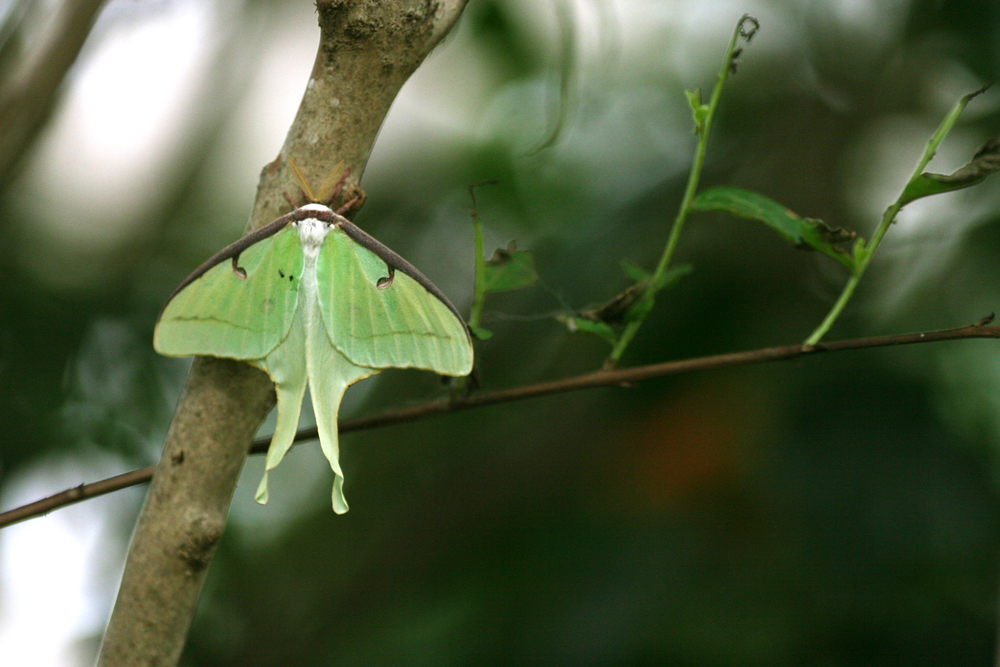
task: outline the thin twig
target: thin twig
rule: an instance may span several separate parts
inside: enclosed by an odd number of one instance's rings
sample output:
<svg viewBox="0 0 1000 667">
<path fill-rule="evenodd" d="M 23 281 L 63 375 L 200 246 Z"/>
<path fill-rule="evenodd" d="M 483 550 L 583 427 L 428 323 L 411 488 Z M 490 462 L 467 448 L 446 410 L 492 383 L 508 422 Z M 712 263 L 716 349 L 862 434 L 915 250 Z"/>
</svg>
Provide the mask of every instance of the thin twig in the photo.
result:
<svg viewBox="0 0 1000 667">
<path fill-rule="evenodd" d="M 644 380 L 677 374 L 792 359 L 821 353 L 976 338 L 1000 338 L 1000 326 L 988 325 L 992 318 L 988 317 L 977 324 L 958 328 L 907 334 L 852 339 L 819 344 L 812 346 L 797 344 L 674 361 L 616 370 L 603 370 L 576 376 L 514 388 L 481 392 L 468 397 L 452 400 L 440 400 L 361 418 L 341 421 L 339 428 L 341 433 L 363 430 L 418 420 L 428 416 L 589 388 L 613 386 L 624 386 Z M 155 468 L 150 467 L 122 474 L 89 484 L 83 484 L 0 514 L 0 528 L 85 500 L 149 481 Z M 267 437 L 255 441 L 250 453 L 265 453 L 271 438 Z M 296 435 L 296 442 L 316 439 L 316 429 L 303 429 Z"/>
<path fill-rule="evenodd" d="M 82 484 L 65 490 L 45 498 L 19 507 L 0 514 L 0 528 L 9 525 L 28 519 L 43 515 L 53 510 L 116 491 L 147 482 L 152 478 L 154 468 L 153 466 L 131 471 L 88 484 Z"/>
</svg>

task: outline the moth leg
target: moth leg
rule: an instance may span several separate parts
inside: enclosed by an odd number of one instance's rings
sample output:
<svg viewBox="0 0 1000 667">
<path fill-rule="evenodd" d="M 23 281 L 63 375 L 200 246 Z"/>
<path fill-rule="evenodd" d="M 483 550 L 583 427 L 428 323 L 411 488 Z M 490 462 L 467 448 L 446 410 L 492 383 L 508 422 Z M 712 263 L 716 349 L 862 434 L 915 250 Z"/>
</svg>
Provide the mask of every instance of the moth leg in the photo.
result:
<svg viewBox="0 0 1000 667">
<path fill-rule="evenodd" d="M 339 215 L 343 215 L 346 217 L 347 212 L 352 212 L 356 213 L 363 205 L 366 199 L 366 196 L 364 192 L 360 187 L 354 186 L 351 192 L 352 197 L 348 201 L 335 211 Z"/>
<path fill-rule="evenodd" d="M 287 192 L 283 192 L 282 194 L 290 206 L 294 209 L 300 208 L 303 205 L 308 202 L 303 201 L 302 203 L 297 203 Z"/>
</svg>

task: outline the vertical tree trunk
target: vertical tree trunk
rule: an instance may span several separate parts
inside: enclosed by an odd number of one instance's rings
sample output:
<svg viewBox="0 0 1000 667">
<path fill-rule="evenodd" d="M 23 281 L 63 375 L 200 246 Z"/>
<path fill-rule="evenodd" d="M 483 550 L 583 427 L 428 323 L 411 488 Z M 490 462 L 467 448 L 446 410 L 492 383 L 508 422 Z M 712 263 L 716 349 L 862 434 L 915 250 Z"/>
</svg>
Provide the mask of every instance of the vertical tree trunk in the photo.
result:
<svg viewBox="0 0 1000 667">
<path fill-rule="evenodd" d="M 265 373 L 239 362 L 200 357 L 194 362 L 133 536 L 119 593 L 97 662 L 100 667 L 170 666 L 178 663 L 209 564 L 223 532 L 229 505 L 254 433 L 274 404 L 273 386 Z M 298 192 L 285 164 L 293 156 L 310 180 L 318 183 L 340 159 L 352 169 L 351 181 L 359 180 L 379 129 L 400 87 L 457 20 L 466 0 L 320 0 L 317 4 L 321 38 L 311 78 L 279 157 L 263 170 L 248 231 L 266 224 L 287 207 L 283 194 Z"/>
</svg>

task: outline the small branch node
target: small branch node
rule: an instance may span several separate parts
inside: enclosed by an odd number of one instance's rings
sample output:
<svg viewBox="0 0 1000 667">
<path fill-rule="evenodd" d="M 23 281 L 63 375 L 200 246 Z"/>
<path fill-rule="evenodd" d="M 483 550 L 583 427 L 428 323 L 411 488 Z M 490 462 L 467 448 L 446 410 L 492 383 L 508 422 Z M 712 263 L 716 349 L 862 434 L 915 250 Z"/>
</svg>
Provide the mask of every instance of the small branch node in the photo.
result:
<svg viewBox="0 0 1000 667">
<path fill-rule="evenodd" d="M 185 528 L 182 542 L 178 548 L 178 556 L 193 569 L 198 570 L 205 568 L 209 563 L 216 547 L 221 539 L 224 527 L 222 523 L 201 512 L 196 512 L 189 515 Z"/>
</svg>

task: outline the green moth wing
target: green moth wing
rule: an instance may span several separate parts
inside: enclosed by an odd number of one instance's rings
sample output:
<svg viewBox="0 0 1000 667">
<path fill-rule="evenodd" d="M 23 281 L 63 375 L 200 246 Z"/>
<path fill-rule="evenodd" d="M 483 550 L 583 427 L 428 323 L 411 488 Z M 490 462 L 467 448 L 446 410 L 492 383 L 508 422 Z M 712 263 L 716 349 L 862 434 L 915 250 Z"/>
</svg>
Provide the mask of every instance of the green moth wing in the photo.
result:
<svg viewBox="0 0 1000 667">
<path fill-rule="evenodd" d="M 279 464 L 294 442 L 297 431 L 302 404 L 308 381 L 306 350 L 306 335 L 301 308 L 295 314 L 290 330 L 284 340 L 263 359 L 248 361 L 253 365 L 268 373 L 275 385 L 277 400 L 277 420 L 265 461 L 265 470 L 255 496 L 258 503 L 266 504 L 268 500 L 268 472 Z"/>
<path fill-rule="evenodd" d="M 473 356 L 471 338 L 463 320 L 444 295 L 414 267 L 401 257 L 355 226 L 345 220 L 328 234 L 317 259 L 318 296 L 324 323 L 334 345 L 353 363 L 373 368 L 419 368 L 447 375 L 462 376 L 471 372 Z"/>
<path fill-rule="evenodd" d="M 355 382 L 379 371 L 353 364 L 333 346 L 319 317 L 309 318 L 315 325 L 306 328 L 305 308 L 299 308 L 288 335 L 265 359 L 248 362 L 268 372 L 275 384 L 277 396 L 278 419 L 265 461 L 265 470 L 254 498 L 263 505 L 268 501 L 268 472 L 278 466 L 294 442 L 306 385 L 310 387 L 321 448 L 335 475 L 332 493 L 332 505 L 335 512 L 341 514 L 349 510 L 343 491 L 344 476 L 339 461 L 339 443 L 337 419 L 342 398 L 347 388 Z"/>
<path fill-rule="evenodd" d="M 164 306 L 154 331 L 154 349 L 165 356 L 203 355 L 246 360 L 263 358 L 276 347 L 289 331 L 297 306 L 300 279 L 303 271 L 303 255 L 297 232 L 292 225 L 286 225 L 276 233 L 243 248 L 241 244 L 234 244 L 213 257 L 181 284 Z M 238 268 L 226 260 L 236 256 Z"/>
<path fill-rule="evenodd" d="M 462 318 L 444 295 L 409 263 L 329 208 L 313 204 L 298 209 L 220 251 L 180 284 L 162 310 L 154 334 L 154 349 L 168 356 L 206 355 L 244 360 L 268 373 L 276 387 L 278 417 L 256 498 L 261 504 L 268 501 L 268 472 L 278 465 L 294 442 L 306 387 L 311 389 L 321 447 L 335 475 L 331 502 L 336 513 L 347 512 L 339 454 L 337 415 L 346 387 L 387 367 L 421 368 L 452 376 L 471 372 L 473 351 L 470 336 Z"/>
<path fill-rule="evenodd" d="M 332 504 L 335 512 L 341 514 L 349 510 L 343 491 L 344 476 L 339 461 L 338 413 L 342 398 L 348 386 L 359 380 L 376 374 L 379 370 L 355 365 L 333 346 L 323 324 L 319 323 L 320 335 L 312 336 L 307 339 L 307 362 L 309 366 L 309 383 L 321 448 L 335 475 L 332 493 Z"/>
</svg>

